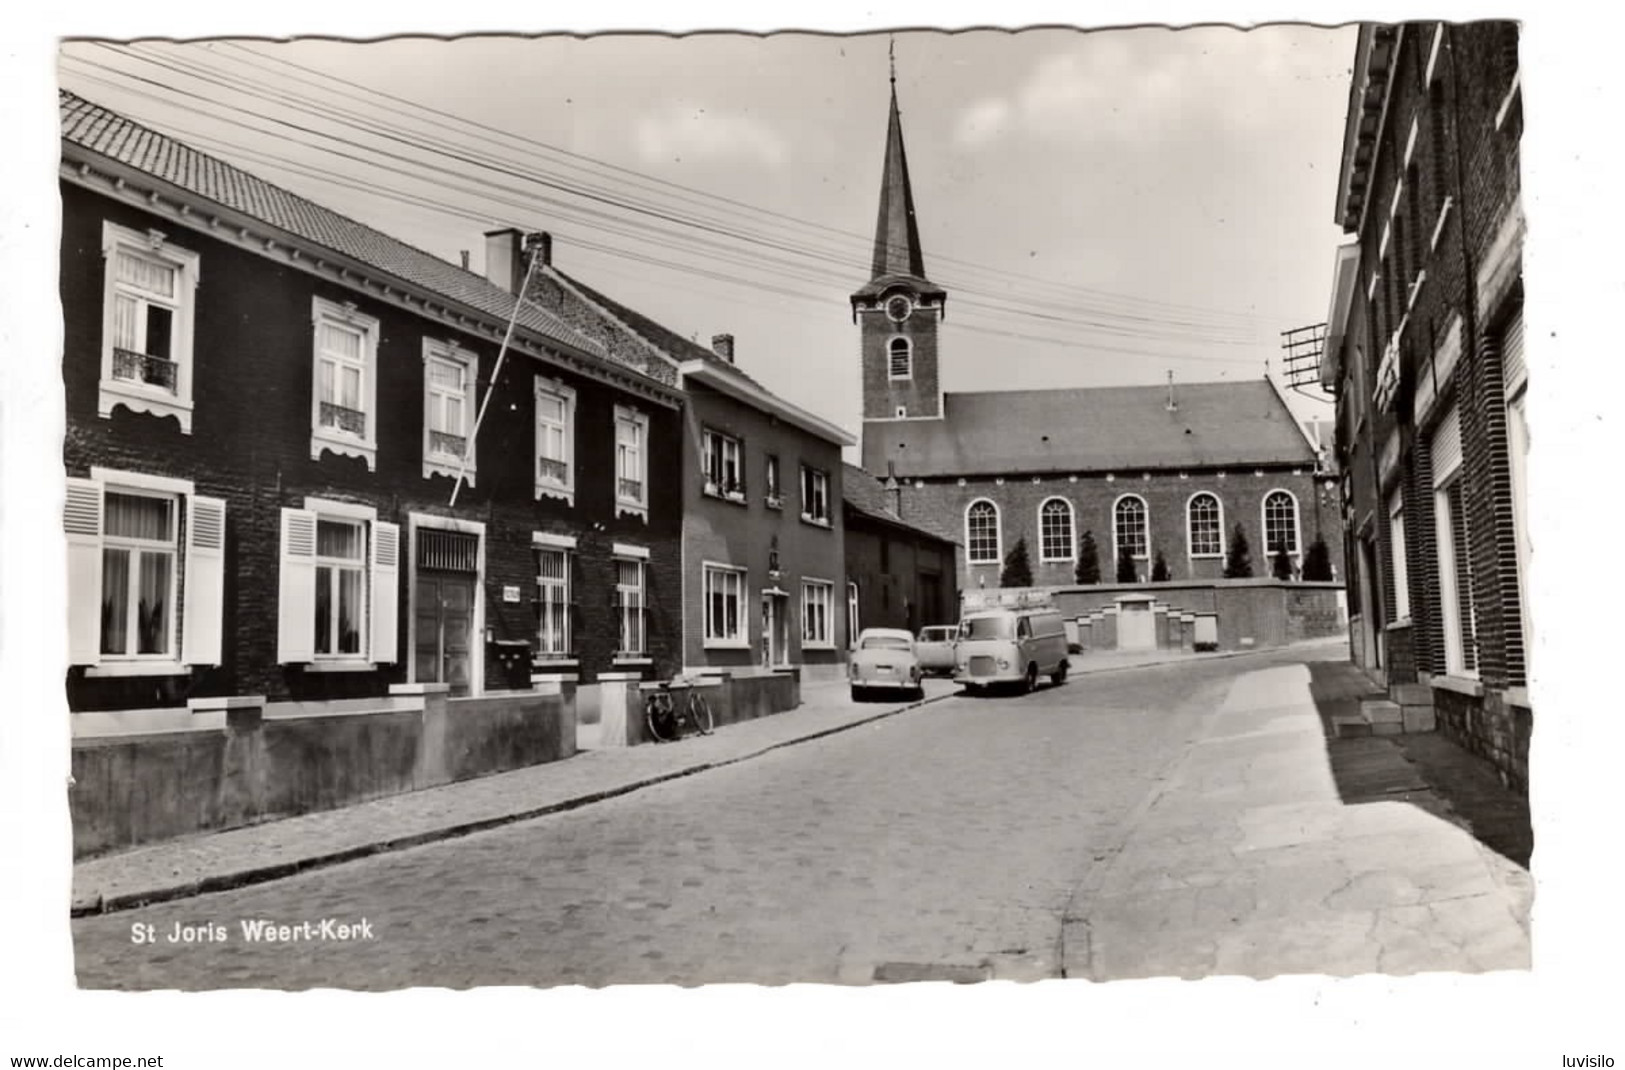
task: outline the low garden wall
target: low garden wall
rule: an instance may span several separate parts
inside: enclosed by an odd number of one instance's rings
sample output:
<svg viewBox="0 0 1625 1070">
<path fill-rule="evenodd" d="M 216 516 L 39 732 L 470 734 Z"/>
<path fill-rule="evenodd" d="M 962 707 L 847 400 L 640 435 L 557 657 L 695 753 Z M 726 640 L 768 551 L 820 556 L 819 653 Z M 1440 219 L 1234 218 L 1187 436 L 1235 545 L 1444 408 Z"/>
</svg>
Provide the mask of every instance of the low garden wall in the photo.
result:
<svg viewBox="0 0 1625 1070">
<path fill-rule="evenodd" d="M 193 712 L 201 727 L 174 731 L 82 737 L 73 741 L 70 798 L 76 858 L 205 831 L 216 831 L 346 806 L 401 793 L 566 758 L 575 753 L 574 686 L 551 693 L 518 692 L 474 699 L 447 699 L 443 685 L 405 685 L 397 693 L 422 696 L 416 704 L 390 699 L 382 709 L 353 709 L 323 714 L 267 712 L 263 700 L 250 697 L 192 701 Z"/>
<path fill-rule="evenodd" d="M 1052 600 L 1069 623 L 1069 636 L 1085 649 L 1110 650 L 1118 647 L 1117 613 L 1122 601 L 1150 599 L 1155 612 L 1155 645 L 1162 649 L 1206 649 L 1229 650 L 1279 646 L 1304 640 L 1344 635 L 1347 625 L 1342 606 L 1343 584 L 1332 582 L 1283 581 L 1267 578 L 1248 579 L 1064 586 L 984 592 L 986 596 L 1007 596 L 1014 602 L 1031 592 Z"/>
</svg>

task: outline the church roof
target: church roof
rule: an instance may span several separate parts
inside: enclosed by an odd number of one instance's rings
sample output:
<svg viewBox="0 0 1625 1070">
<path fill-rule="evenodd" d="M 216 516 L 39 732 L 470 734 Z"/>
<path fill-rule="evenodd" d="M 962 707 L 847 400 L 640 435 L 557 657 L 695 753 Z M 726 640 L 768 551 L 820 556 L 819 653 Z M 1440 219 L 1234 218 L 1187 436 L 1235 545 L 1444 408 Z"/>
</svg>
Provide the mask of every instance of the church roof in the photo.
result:
<svg viewBox="0 0 1625 1070">
<path fill-rule="evenodd" d="M 1104 387 L 944 394 L 944 418 L 866 422 L 864 434 L 881 436 L 882 449 L 864 454 L 894 463 L 898 477 L 1062 472 L 1071 473 L 1289 464 L 1313 467 L 1317 458 L 1276 388 L 1265 378 L 1252 381 L 1179 384 L 1173 391 L 1177 407 L 1169 412 L 1167 386 Z"/>
<path fill-rule="evenodd" d="M 870 282 L 853 296 L 866 296 L 880 291 L 891 284 L 903 283 L 918 291 L 941 293 L 926 277 L 894 83 L 891 92 L 887 138 L 881 184 Z"/>
</svg>

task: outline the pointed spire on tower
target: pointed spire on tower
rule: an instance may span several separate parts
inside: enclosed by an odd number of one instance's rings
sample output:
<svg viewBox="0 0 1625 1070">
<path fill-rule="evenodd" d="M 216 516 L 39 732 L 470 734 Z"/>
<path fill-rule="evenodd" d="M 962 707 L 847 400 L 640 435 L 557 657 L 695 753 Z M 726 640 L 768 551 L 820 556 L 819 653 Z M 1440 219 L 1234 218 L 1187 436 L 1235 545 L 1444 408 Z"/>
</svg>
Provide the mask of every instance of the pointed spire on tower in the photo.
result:
<svg viewBox="0 0 1625 1070">
<path fill-rule="evenodd" d="M 922 255 L 902 133 L 895 78 L 895 54 L 892 58 L 889 119 L 871 276 L 876 279 L 888 276 L 908 276 L 925 279 Z"/>
</svg>

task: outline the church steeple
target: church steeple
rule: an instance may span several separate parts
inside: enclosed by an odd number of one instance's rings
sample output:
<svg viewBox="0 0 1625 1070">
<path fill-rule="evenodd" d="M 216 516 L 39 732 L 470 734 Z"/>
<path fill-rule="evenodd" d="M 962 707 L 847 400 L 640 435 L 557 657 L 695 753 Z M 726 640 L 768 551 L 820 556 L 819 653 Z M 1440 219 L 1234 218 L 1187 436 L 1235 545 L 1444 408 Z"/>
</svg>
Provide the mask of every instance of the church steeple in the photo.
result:
<svg viewBox="0 0 1625 1070">
<path fill-rule="evenodd" d="M 902 275 L 924 281 L 925 274 L 895 85 L 894 75 L 890 98 L 890 109 L 871 274 L 873 279 Z"/>
<path fill-rule="evenodd" d="M 947 293 L 926 278 L 913 193 L 904 144 L 894 66 L 891 79 L 888 119 L 870 280 L 850 297 L 855 321 L 860 322 L 864 420 L 937 419 L 943 414 L 938 362 L 938 328 L 944 314 Z M 882 439 L 865 426 L 865 466 L 871 462 L 871 440 L 878 444 Z"/>
</svg>

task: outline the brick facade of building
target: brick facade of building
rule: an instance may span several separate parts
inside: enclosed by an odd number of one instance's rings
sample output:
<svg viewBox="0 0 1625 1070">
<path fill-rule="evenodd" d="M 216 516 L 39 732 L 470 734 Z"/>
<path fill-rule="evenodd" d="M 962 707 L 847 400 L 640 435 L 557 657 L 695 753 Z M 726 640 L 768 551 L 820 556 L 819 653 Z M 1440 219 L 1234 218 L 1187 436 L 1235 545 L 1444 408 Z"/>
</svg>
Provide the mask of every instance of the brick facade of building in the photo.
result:
<svg viewBox="0 0 1625 1070">
<path fill-rule="evenodd" d="M 165 493 L 175 509 L 175 606 L 149 605 L 144 591 L 142 613 L 168 614 L 167 661 L 146 656 L 96 654 L 95 625 L 67 677 L 71 709 L 135 710 L 184 705 L 188 699 L 247 694 L 311 704 L 383 696 L 391 684 L 422 680 L 413 635 L 436 612 L 419 603 L 417 579 L 437 530 L 469 551 L 468 692 L 527 686 L 538 632 L 536 535 L 572 540 L 572 664 L 586 679 L 611 666 L 620 638 L 616 608 L 596 595 L 613 585 L 615 544 L 647 551 L 647 657 L 668 669 L 680 663 L 680 407 L 676 392 L 583 346 L 548 345 L 526 332 L 495 371 L 504 322 L 481 308 L 425 297 L 413 283 L 178 187 L 64 138 L 61 290 L 63 304 L 66 474 L 85 493 Z M 114 315 L 107 227 L 139 236 L 164 255 L 194 257 L 196 286 L 177 296 L 187 327 L 187 419 L 108 399 L 106 326 Z M 367 552 L 385 555 L 391 531 L 398 531 L 397 555 L 367 564 L 361 630 L 369 641 L 345 664 L 279 656 L 279 614 L 284 615 L 285 511 L 310 509 L 313 498 L 365 520 Z M 370 326 L 377 352 L 368 367 L 370 458 L 315 442 L 316 317 L 324 306 Z M 451 507 L 454 480 L 446 465 L 426 464 L 427 355 L 442 348 L 473 362 L 468 413 L 492 391 L 467 482 Z M 535 381 L 539 376 L 574 389 L 573 502 L 536 495 Z M 188 508 L 193 499 L 224 503 L 218 605 L 206 611 L 190 591 Z M 647 417 L 647 508 L 640 516 L 616 505 L 616 407 Z M 218 636 L 219 651 L 204 662 L 184 663 L 184 643 L 206 630 Z M 105 629 L 110 602 L 85 568 L 69 587 L 76 597 L 101 600 Z M 92 548 L 76 560 L 89 566 L 116 534 L 91 523 L 80 535 Z M 149 337 L 169 314 L 146 312 Z M 466 276 L 465 286 L 490 298 L 490 287 Z M 394 643 L 386 636 L 393 591 Z M 103 498 L 82 498 L 99 517 Z M 258 182 L 229 170 L 229 182 Z"/>
<path fill-rule="evenodd" d="M 1509 782 L 1525 785 L 1529 711 L 1522 577 L 1528 547 L 1520 527 L 1522 452 L 1522 307 L 1519 154 L 1522 119 L 1516 24 L 1502 22 L 1363 26 L 1359 41 L 1337 209 L 1359 263 L 1331 334 L 1323 380 L 1338 393 L 1337 450 L 1347 478 L 1344 490 L 1354 588 L 1363 592 L 1354 640 L 1358 657 L 1384 669 L 1391 685 L 1433 681 L 1441 730 L 1495 763 Z"/>
</svg>

